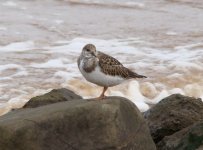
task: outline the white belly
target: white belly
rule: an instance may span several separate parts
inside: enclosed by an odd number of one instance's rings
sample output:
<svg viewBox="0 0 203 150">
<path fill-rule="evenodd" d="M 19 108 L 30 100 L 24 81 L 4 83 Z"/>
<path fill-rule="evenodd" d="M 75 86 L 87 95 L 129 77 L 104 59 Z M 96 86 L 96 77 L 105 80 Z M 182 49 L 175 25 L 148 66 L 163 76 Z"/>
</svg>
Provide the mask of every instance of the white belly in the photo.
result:
<svg viewBox="0 0 203 150">
<path fill-rule="evenodd" d="M 103 86 L 109 87 L 117 85 L 123 82 L 124 81 L 126 80 L 118 76 L 113 76 L 107 75 L 100 71 L 100 67 L 98 65 L 95 69 L 95 70 L 89 73 L 86 73 L 81 66 L 80 64 L 79 68 L 82 74 L 85 78 L 87 80 L 90 82 L 91 82 L 98 85 Z"/>
</svg>

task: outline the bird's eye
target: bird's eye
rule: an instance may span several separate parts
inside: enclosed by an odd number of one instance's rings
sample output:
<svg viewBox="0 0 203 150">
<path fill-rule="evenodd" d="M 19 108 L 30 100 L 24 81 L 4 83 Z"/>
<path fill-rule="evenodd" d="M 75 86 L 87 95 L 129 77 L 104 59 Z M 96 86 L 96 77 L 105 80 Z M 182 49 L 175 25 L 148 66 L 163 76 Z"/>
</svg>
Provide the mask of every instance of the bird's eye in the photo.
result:
<svg viewBox="0 0 203 150">
<path fill-rule="evenodd" d="M 87 49 L 85 50 L 88 52 L 91 50 Z"/>
</svg>

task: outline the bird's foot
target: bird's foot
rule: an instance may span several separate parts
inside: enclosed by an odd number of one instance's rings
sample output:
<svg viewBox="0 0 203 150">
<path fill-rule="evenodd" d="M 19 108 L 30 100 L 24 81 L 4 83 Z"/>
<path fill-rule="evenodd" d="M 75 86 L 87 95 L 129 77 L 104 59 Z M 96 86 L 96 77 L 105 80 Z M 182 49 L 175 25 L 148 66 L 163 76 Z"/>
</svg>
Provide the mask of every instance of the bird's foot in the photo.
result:
<svg viewBox="0 0 203 150">
<path fill-rule="evenodd" d="M 102 95 L 94 99 L 97 100 L 102 100 L 106 98 L 108 96 Z"/>
<path fill-rule="evenodd" d="M 108 96 L 103 95 L 95 98 L 90 99 L 86 100 L 89 101 L 102 100 L 104 99 Z"/>
<path fill-rule="evenodd" d="M 105 97 L 106 99 L 105 92 L 108 88 L 109 87 L 104 87 L 104 88 L 100 96 L 96 98 L 92 99 L 90 99 L 90 101 L 93 100 L 103 100 Z"/>
</svg>

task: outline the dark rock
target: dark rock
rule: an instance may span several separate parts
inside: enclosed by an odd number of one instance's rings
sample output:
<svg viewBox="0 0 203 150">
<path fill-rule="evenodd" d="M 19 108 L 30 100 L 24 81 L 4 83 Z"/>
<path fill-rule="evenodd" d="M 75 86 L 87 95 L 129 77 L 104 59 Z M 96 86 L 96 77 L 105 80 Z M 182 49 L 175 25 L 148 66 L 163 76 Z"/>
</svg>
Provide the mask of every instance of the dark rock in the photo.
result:
<svg viewBox="0 0 203 150">
<path fill-rule="evenodd" d="M 82 97 L 67 89 L 63 88 L 61 89 L 55 89 L 51 91 L 50 92 L 40 96 L 37 96 L 32 98 L 25 104 L 23 108 L 33 108 L 49 104 L 54 103 L 65 101 L 70 101 L 76 99 L 82 99 Z"/>
<path fill-rule="evenodd" d="M 144 115 L 148 123 L 153 140 L 154 139 L 155 143 L 158 143 L 163 137 L 168 136 L 186 127 L 187 127 L 200 120 L 203 119 L 203 103 L 200 98 L 196 99 L 191 97 L 183 96 L 179 94 L 175 94 L 165 98 L 156 105 L 146 112 L 145 111 Z"/>
<path fill-rule="evenodd" d="M 162 141 L 161 141 L 157 144 L 157 148 L 160 150 L 196 150 L 199 148 L 199 150 L 201 149 L 200 147 L 203 147 L 203 121 L 199 121 L 201 122 L 196 123 L 193 125 L 181 130 L 181 131 L 174 133 L 173 135 L 164 137 Z"/>
<path fill-rule="evenodd" d="M 138 109 L 132 102 L 126 99 L 118 97 L 110 97 L 103 100 L 93 100 L 89 101 L 85 100 L 76 100 L 57 103 L 35 108 L 20 109 L 0 117 L 0 148 L 3 150 L 78 150 L 155 150 L 156 148 L 154 143 L 150 135 L 150 133 L 145 121 Z"/>
</svg>

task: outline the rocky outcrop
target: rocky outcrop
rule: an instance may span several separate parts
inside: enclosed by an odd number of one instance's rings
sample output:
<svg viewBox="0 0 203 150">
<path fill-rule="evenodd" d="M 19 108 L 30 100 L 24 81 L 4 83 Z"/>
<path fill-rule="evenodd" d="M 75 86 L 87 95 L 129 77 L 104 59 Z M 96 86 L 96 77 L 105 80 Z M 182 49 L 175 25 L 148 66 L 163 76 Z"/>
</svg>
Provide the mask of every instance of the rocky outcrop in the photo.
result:
<svg viewBox="0 0 203 150">
<path fill-rule="evenodd" d="M 185 128 L 203 119 L 203 103 L 200 98 L 196 99 L 191 97 L 183 96 L 179 94 L 174 94 L 164 99 L 157 104 L 152 108 L 146 112 L 144 114 L 145 117 L 149 126 L 152 137 L 156 143 L 160 142 L 165 136 L 169 136 L 180 130 Z"/>
<path fill-rule="evenodd" d="M 13 111 L 1 117 L 0 118 L 0 148 L 3 150 L 76 150 L 155 150 L 156 148 L 144 119 L 138 109 L 133 103 L 126 99 L 118 97 L 110 97 L 100 101 L 90 100 L 78 100 L 61 102 L 35 108 L 29 108 Z"/>
<path fill-rule="evenodd" d="M 181 130 L 181 131 L 174 133 L 173 135 L 164 137 L 162 141 L 160 141 L 157 145 L 158 150 L 197 150 L 197 149 L 201 150 L 203 147 L 203 121 L 202 121 L 195 123 L 196 124 L 190 126 L 186 128 Z"/>
<path fill-rule="evenodd" d="M 82 99 L 82 97 L 67 89 L 63 88 L 61 89 L 55 89 L 51 91 L 50 92 L 43 95 L 34 97 L 29 100 L 24 106 L 23 108 L 32 108 L 41 106 L 46 105 L 53 103 L 55 103 L 65 101 L 69 101 L 77 99 Z"/>
<path fill-rule="evenodd" d="M 7 150 L 11 150 L 15 149 L 20 150 L 90 150 L 155 150 L 156 148 L 154 142 L 155 141 L 158 150 L 201 150 L 203 147 L 203 102 L 199 99 L 175 94 L 165 98 L 146 112 L 144 114 L 145 120 L 135 105 L 128 100 L 120 97 L 109 97 L 103 100 L 85 100 L 71 91 L 64 89 L 57 89 L 59 90 L 54 90 L 44 95 L 33 98 L 24 106 L 24 109 L 15 110 L 1 117 L 0 118 L 0 149 Z"/>
</svg>

